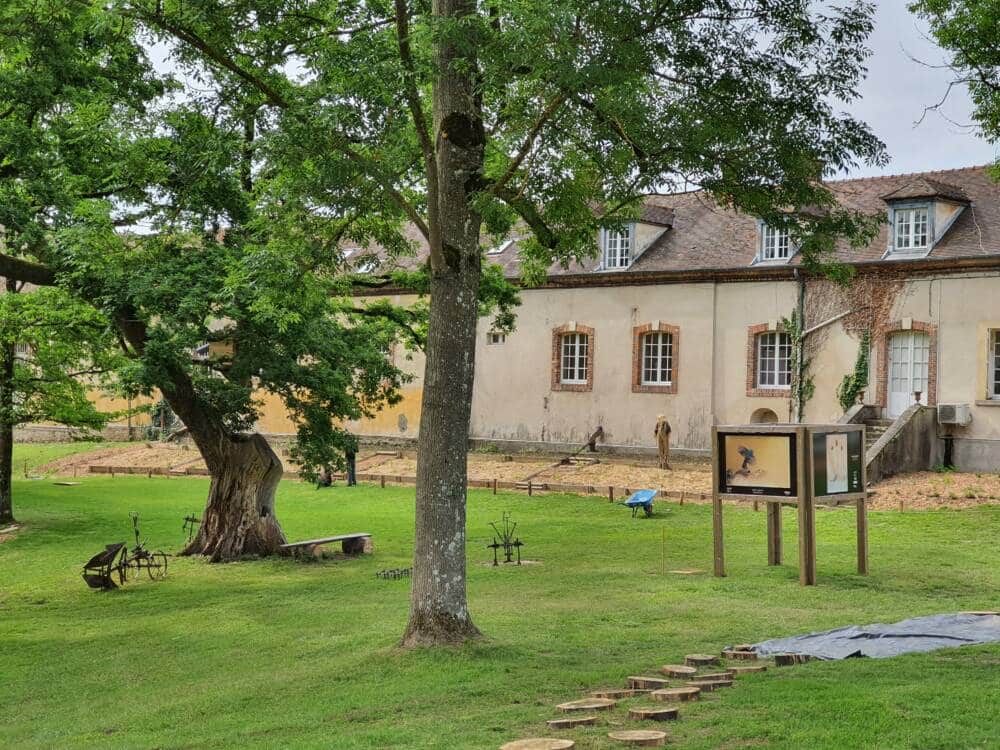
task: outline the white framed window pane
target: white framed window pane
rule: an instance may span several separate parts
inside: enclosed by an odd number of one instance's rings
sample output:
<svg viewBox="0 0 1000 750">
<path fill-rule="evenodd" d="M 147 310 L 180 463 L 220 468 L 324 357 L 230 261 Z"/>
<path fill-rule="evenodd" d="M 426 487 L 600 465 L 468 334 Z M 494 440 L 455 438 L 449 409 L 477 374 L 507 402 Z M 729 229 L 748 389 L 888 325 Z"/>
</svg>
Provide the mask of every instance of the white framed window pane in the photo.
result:
<svg viewBox="0 0 1000 750">
<path fill-rule="evenodd" d="M 654 332 L 643 335 L 643 354 L 642 385 L 669 385 L 672 381 L 673 342 L 671 332 Z"/>
<path fill-rule="evenodd" d="M 1000 399 L 1000 331 L 994 330 L 992 334 L 992 377 L 991 398 L 996 399 Z"/>
<path fill-rule="evenodd" d="M 918 249 L 927 247 L 929 238 L 929 214 L 927 208 L 911 208 L 909 209 L 899 209 L 895 211 L 894 245 L 896 250 L 907 250 Z"/>
<path fill-rule="evenodd" d="M 926 209 L 916 209 L 914 212 L 913 226 L 914 226 L 912 247 L 926 247 L 928 236 L 928 213 Z"/>
<path fill-rule="evenodd" d="M 588 362 L 589 338 L 588 334 L 570 333 L 562 336 L 561 343 L 561 361 L 560 365 L 561 383 L 586 383 L 588 375 Z"/>
<path fill-rule="evenodd" d="M 758 335 L 757 342 L 757 387 L 788 387 L 791 382 L 791 339 L 789 333 L 779 332 L 769 332 Z"/>
<path fill-rule="evenodd" d="M 608 230 L 604 231 L 604 262 L 605 268 L 625 268 L 630 264 L 632 226 L 625 226 L 622 231 Z"/>
<path fill-rule="evenodd" d="M 776 228 L 762 225 L 762 241 L 761 260 L 776 260 L 789 258 L 791 245 L 788 230 L 781 228 Z"/>
</svg>

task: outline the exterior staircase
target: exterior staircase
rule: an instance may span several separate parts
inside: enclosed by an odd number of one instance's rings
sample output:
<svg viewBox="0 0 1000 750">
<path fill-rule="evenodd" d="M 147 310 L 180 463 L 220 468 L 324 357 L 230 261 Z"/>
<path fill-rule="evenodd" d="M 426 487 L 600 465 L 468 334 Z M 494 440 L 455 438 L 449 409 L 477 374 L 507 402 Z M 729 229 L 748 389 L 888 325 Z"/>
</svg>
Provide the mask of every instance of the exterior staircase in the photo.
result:
<svg viewBox="0 0 1000 750">
<path fill-rule="evenodd" d="M 882 436 L 894 421 L 890 419 L 872 418 L 864 421 L 866 428 L 866 440 L 865 451 L 867 452 Z"/>
</svg>

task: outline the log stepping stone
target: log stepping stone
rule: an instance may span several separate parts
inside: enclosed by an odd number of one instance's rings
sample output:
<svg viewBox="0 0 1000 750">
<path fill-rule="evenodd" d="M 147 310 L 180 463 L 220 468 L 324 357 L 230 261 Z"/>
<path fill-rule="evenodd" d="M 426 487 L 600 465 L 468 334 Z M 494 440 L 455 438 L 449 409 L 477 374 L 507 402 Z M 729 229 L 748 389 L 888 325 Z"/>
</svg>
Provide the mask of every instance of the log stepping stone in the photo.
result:
<svg viewBox="0 0 1000 750">
<path fill-rule="evenodd" d="M 527 738 L 506 743 L 500 747 L 500 750 L 571 750 L 576 747 L 575 742 L 571 740 L 559 738 Z"/>
<path fill-rule="evenodd" d="M 714 673 L 709 673 L 695 676 L 691 678 L 691 682 L 697 683 L 719 681 L 732 681 L 732 676 L 728 670 L 724 672 Z"/>
<path fill-rule="evenodd" d="M 788 666 L 807 662 L 811 659 L 808 655 L 800 654 L 777 654 L 774 658 L 776 666 Z"/>
<path fill-rule="evenodd" d="M 686 687 L 669 688 L 654 691 L 650 693 L 650 697 L 657 701 L 674 702 L 680 702 L 697 700 L 702 688 L 696 686 L 688 686 Z"/>
<path fill-rule="evenodd" d="M 628 715 L 630 719 L 643 720 L 662 721 L 675 720 L 679 717 L 679 709 L 675 707 L 635 707 L 629 709 Z"/>
<path fill-rule="evenodd" d="M 657 677 L 639 676 L 628 676 L 627 683 L 630 689 L 651 690 L 661 689 L 669 686 L 669 680 Z"/>
<path fill-rule="evenodd" d="M 728 679 L 726 680 L 711 680 L 696 682 L 689 682 L 685 684 L 690 687 L 697 687 L 703 691 L 711 692 L 723 687 L 730 687 L 734 684 L 732 679 Z"/>
<path fill-rule="evenodd" d="M 666 741 L 666 733 L 658 730 L 622 730 L 608 733 L 608 737 L 613 740 L 629 745 L 647 747 L 659 747 L 664 745 Z"/>
<path fill-rule="evenodd" d="M 603 690 L 592 691 L 589 695 L 593 698 L 604 698 L 616 700 L 632 697 L 635 693 L 635 691 L 631 689 L 607 689 Z"/>
<path fill-rule="evenodd" d="M 759 673 L 767 670 L 767 665 L 754 665 L 752 666 L 739 666 L 729 667 L 726 671 L 733 676 L 738 676 L 746 674 Z"/>
<path fill-rule="evenodd" d="M 728 660 L 735 660 L 756 661 L 758 658 L 758 654 L 752 651 L 738 650 L 726 650 L 721 653 L 723 657 Z"/>
<path fill-rule="evenodd" d="M 697 673 L 697 668 L 692 666 L 682 665 L 665 665 L 660 668 L 660 672 L 670 677 L 679 678 L 689 678 Z"/>
<path fill-rule="evenodd" d="M 597 720 L 597 716 L 584 716 L 580 717 L 575 717 L 556 719 L 547 721 L 547 724 L 550 729 L 570 729 L 579 726 L 591 725 L 595 724 Z"/>
<path fill-rule="evenodd" d="M 616 700 L 604 698 L 587 698 L 559 704 L 556 708 L 560 711 L 567 713 L 581 711 L 591 711 L 608 710 L 615 706 L 617 702 Z"/>
<path fill-rule="evenodd" d="M 698 667 L 719 664 L 720 660 L 718 656 L 706 654 L 690 654 L 685 657 L 685 665 Z"/>
</svg>

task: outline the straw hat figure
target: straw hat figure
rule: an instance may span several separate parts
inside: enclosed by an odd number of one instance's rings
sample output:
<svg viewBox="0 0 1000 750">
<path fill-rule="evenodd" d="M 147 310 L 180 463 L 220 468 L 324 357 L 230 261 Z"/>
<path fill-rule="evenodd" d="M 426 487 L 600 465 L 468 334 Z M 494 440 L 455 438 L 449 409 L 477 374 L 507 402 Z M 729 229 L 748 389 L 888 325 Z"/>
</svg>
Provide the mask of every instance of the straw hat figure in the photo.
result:
<svg viewBox="0 0 1000 750">
<path fill-rule="evenodd" d="M 670 425 L 665 416 L 661 414 L 657 418 L 657 422 L 654 430 L 654 434 L 657 440 L 658 453 L 659 457 L 659 467 L 662 469 L 670 469 L 669 462 L 669 444 L 671 429 Z"/>
</svg>

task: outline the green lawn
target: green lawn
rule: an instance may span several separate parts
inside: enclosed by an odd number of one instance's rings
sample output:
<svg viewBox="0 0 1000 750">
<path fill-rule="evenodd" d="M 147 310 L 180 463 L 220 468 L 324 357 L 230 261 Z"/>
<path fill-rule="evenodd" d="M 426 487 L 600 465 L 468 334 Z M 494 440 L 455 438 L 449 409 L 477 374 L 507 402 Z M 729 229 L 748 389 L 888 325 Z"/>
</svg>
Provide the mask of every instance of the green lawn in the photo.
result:
<svg viewBox="0 0 1000 750">
<path fill-rule="evenodd" d="M 632 519 L 628 510 L 590 497 L 469 493 L 469 596 L 473 616 L 488 638 L 464 649 L 399 652 L 395 647 L 407 615 L 408 582 L 376 580 L 376 570 L 411 564 L 413 488 L 338 488 L 322 491 L 287 481 L 279 489 L 278 512 L 290 539 L 361 530 L 374 533 L 375 555 L 361 559 L 304 563 L 281 559 L 223 565 L 173 558 L 167 581 L 129 583 L 117 593 L 91 592 L 79 577 L 81 563 L 108 543 L 129 538 L 128 510 L 140 511 L 149 545 L 175 552 L 182 543 L 182 516 L 200 510 L 208 486 L 204 479 L 84 478 L 78 487 L 55 487 L 50 481 L 16 482 L 15 513 L 27 526 L 0 549 L 0 748 L 492 748 L 517 737 L 544 734 L 555 705 L 698 651 L 716 651 L 723 645 L 854 623 L 891 621 L 912 615 L 1000 607 L 1000 509 L 871 514 L 871 577 L 854 575 L 853 514 L 847 511 L 818 513 L 819 586 L 800 588 L 795 565 L 765 567 L 764 514 L 738 508 L 727 512 L 729 577 L 659 575 L 661 532 L 666 529 L 668 568 L 711 568 L 710 508 L 662 503 L 654 519 Z M 682 719 L 666 727 L 676 748 L 1000 748 L 1000 646 L 957 649 L 888 660 L 808 664 L 741 678 L 736 687 L 682 708 Z M 494 569 L 486 565 L 489 527 L 507 509 L 517 521 L 526 556 L 541 565 Z M 580 748 L 608 748 L 609 724 L 628 724 L 621 706 L 594 727 L 570 731 Z M 786 510 L 786 560 L 795 561 L 794 513 Z"/>
</svg>

